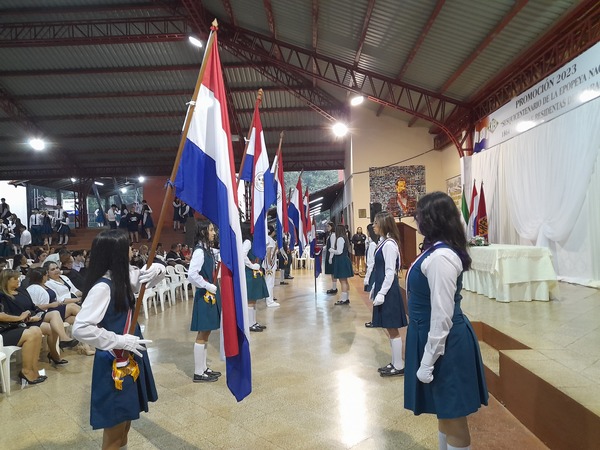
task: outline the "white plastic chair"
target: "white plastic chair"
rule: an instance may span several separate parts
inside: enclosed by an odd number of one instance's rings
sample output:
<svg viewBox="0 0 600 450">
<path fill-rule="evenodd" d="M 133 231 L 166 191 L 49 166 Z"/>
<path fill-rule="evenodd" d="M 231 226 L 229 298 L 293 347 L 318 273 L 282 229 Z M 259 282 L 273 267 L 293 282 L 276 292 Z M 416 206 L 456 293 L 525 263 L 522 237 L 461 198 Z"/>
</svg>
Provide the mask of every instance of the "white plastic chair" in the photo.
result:
<svg viewBox="0 0 600 450">
<path fill-rule="evenodd" d="M 158 313 L 155 298 L 156 293 L 155 292 L 152 288 L 146 288 L 145 292 L 144 290 L 144 295 L 142 299 L 143 308 L 144 310 L 144 314 L 145 318 L 148 318 L 149 313 L 148 312 L 148 302 L 149 300 L 153 300 L 155 312 L 156 314 Z M 136 297 L 140 294 L 139 293 L 135 293 Z"/>
<path fill-rule="evenodd" d="M 192 297 L 194 297 L 196 288 L 188 279 L 188 272 L 186 268 L 180 264 L 175 265 L 175 271 L 179 274 L 182 281 L 182 286 L 184 295 L 186 300 L 188 300 L 188 286 L 192 286 Z"/>
<path fill-rule="evenodd" d="M 165 293 L 168 294 L 168 300 L 170 304 L 174 304 L 176 302 L 171 297 L 170 293 L 170 289 L 165 278 L 153 288 L 155 291 L 161 304 L 161 311 L 165 312 L 164 311 L 165 297 Z"/>
<path fill-rule="evenodd" d="M 166 266 L 166 278 L 168 279 L 171 296 L 174 302 L 176 301 L 176 296 L 178 288 L 182 289 L 183 285 L 183 281 L 181 279 L 180 275 L 178 274 L 173 266 Z M 183 300 L 183 293 L 181 296 Z"/>
<path fill-rule="evenodd" d="M 9 381 L 10 375 L 9 373 L 5 373 L 4 367 L 4 363 L 7 358 L 6 354 L 5 353 L 0 351 L 0 376 L 2 384 L 1 384 L 3 392 L 7 392 L 9 388 L 10 380 Z"/>
<path fill-rule="evenodd" d="M 2 368 L 2 379 L 3 389 L 6 394 L 10 396 L 10 361 L 13 354 L 21 350 L 21 347 L 17 346 L 4 346 L 2 337 L 0 334 L 0 353 L 6 356 L 1 362 Z"/>
</svg>

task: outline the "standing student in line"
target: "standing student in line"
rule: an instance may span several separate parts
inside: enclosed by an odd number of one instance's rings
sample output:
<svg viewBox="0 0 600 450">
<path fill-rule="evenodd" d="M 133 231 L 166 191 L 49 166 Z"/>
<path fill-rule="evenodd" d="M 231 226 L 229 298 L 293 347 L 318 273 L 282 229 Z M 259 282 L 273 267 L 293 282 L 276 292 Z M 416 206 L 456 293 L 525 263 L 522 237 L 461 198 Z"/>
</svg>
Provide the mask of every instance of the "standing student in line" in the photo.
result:
<svg viewBox="0 0 600 450">
<path fill-rule="evenodd" d="M 344 224 L 337 224 L 335 236 L 336 234 L 335 246 L 329 249 L 329 262 L 333 267 L 333 278 L 339 280 L 340 282 L 342 292 L 339 300 L 335 302 L 335 305 L 346 305 L 350 303 L 349 296 L 349 286 L 348 279 L 354 276 L 352 264 L 350 257 L 350 245 Z"/>
<path fill-rule="evenodd" d="M 467 416 L 477 411 L 481 405 L 488 405 L 488 395 L 483 364 L 476 335 L 467 317 L 462 314 L 461 305 L 462 273 L 470 268 L 471 259 L 467 251 L 467 243 L 459 212 L 451 198 L 443 192 L 435 192 L 426 195 L 418 201 L 415 218 L 420 232 L 428 243 L 410 268 L 407 277 L 408 306 L 410 319 L 406 342 L 406 355 L 404 405 L 416 415 L 423 413 L 436 414 L 438 418 L 439 448 L 443 450 L 470 449 L 470 438 Z"/>
<path fill-rule="evenodd" d="M 59 245 L 67 245 L 69 238 L 69 234 L 70 230 L 68 213 L 65 210 L 60 221 L 60 226 L 58 230 L 59 238 Z"/>
<path fill-rule="evenodd" d="M 142 219 L 141 223 L 142 229 L 145 233 L 148 241 L 150 241 L 152 236 L 152 230 L 154 226 L 152 215 L 152 210 L 148 204 L 146 200 L 142 200 L 142 207 L 141 209 Z"/>
<path fill-rule="evenodd" d="M 324 273 L 331 276 L 332 286 L 331 288 L 327 290 L 326 294 L 337 294 L 337 281 L 333 273 L 333 266 L 331 257 L 331 248 L 335 246 L 336 242 L 335 223 L 329 221 L 326 226 L 327 236 L 326 234 L 324 265 Z"/>
<path fill-rule="evenodd" d="M 372 288 L 370 292 L 370 297 L 373 302 L 373 309 L 372 326 L 385 328 L 390 341 L 392 357 L 391 363 L 378 369 L 379 373 L 383 377 L 399 376 L 404 375 L 404 362 L 402 354 L 403 343 L 399 328 L 407 327 L 408 323 L 398 280 L 397 272 L 401 266 L 400 249 L 400 235 L 394 219 L 388 212 L 380 212 L 374 217 L 373 230 L 381 237 L 374 253 L 374 264 L 370 279 L 372 283 Z"/>
<path fill-rule="evenodd" d="M 194 370 L 193 382 L 215 382 L 222 374 L 207 367 L 207 343 L 212 330 L 219 330 L 221 317 L 221 295 L 217 283 L 217 265 L 212 246 L 215 240 L 216 232 L 213 224 L 208 221 L 202 221 L 198 223 L 196 238 L 197 244 L 192 256 L 188 273 L 188 279 L 197 288 L 195 292 L 191 326 L 191 331 L 197 332 L 194 348 Z"/>
<path fill-rule="evenodd" d="M 373 224 L 369 224 L 367 227 L 366 254 L 366 269 L 364 281 L 364 292 L 370 292 L 374 283 L 371 280 L 371 276 L 373 269 L 374 265 L 374 261 L 375 251 L 377 247 L 380 237 L 374 230 Z M 365 323 L 365 327 L 369 328 L 373 328 L 372 321 L 370 321 Z"/>
<path fill-rule="evenodd" d="M 143 338 L 138 324 L 134 334 L 129 334 L 129 323 L 132 319 L 136 299 L 133 294 L 143 284 L 154 285 L 164 277 L 165 267 L 155 263 L 149 268 L 138 269 L 129 265 L 131 255 L 128 237 L 122 231 L 109 229 L 98 234 L 92 244 L 90 260 L 83 297 L 83 306 L 73 326 L 73 334 L 79 340 L 96 348 L 92 377 L 90 422 L 93 429 L 103 429 L 103 449 L 119 449 L 127 445 L 127 437 L 132 421 L 139 418 L 141 411 L 148 411 L 148 403 L 156 401 L 158 397 L 145 344 L 152 342 Z M 136 380 L 128 372 L 136 367 L 140 370 Z"/>
<path fill-rule="evenodd" d="M 252 235 L 250 231 L 250 225 L 246 223 L 242 223 L 242 236 L 243 242 L 242 249 L 244 256 L 248 305 L 248 313 L 249 323 L 253 324 L 248 329 L 253 332 L 261 332 L 267 327 L 258 323 L 256 319 L 256 302 L 267 298 L 269 294 L 264 278 L 263 272 L 261 270 L 261 259 L 255 256 L 252 250 Z"/>
<path fill-rule="evenodd" d="M 269 224 L 268 230 L 266 254 L 265 260 L 263 262 L 263 267 L 265 271 L 265 281 L 269 294 L 266 300 L 266 306 L 269 308 L 275 308 L 281 306 L 274 297 L 275 272 L 277 268 L 277 244 L 274 238 L 276 237 L 276 228 Z"/>
</svg>

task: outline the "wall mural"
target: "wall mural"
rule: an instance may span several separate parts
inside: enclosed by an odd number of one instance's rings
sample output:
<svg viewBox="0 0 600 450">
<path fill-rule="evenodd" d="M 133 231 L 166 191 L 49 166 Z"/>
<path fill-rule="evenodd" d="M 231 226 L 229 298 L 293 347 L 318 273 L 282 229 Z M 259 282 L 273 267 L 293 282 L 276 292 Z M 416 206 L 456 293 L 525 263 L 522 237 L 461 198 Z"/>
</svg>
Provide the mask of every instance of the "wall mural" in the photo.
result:
<svg viewBox="0 0 600 450">
<path fill-rule="evenodd" d="M 401 217 L 414 215 L 417 200 L 426 193 L 425 178 L 425 165 L 414 165 L 412 166 L 395 166 L 380 168 L 369 168 L 369 174 L 370 196 L 371 212 L 376 212 L 386 210 L 395 217 Z"/>
</svg>

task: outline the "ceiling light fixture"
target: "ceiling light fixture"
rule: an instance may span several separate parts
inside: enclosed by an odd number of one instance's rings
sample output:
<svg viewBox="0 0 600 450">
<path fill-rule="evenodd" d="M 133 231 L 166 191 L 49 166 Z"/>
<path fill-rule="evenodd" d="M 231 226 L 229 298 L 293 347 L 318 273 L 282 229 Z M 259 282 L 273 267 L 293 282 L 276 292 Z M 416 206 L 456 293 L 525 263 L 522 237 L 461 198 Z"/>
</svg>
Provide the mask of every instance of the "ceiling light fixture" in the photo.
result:
<svg viewBox="0 0 600 450">
<path fill-rule="evenodd" d="M 98 181 L 94 181 L 94 184 L 101 186 L 105 185 L 104 184 L 104 183 Z"/>
<path fill-rule="evenodd" d="M 193 36 L 189 36 L 189 42 L 193 45 L 199 48 L 203 48 L 203 44 L 200 40 Z"/>
<path fill-rule="evenodd" d="M 43 139 L 37 138 L 32 138 L 30 139 L 29 140 L 29 144 L 33 149 L 37 151 L 41 151 L 45 149 L 46 145 L 46 144 Z"/>
<path fill-rule="evenodd" d="M 363 103 L 364 101 L 364 96 L 360 95 L 352 98 L 350 102 L 352 106 L 357 106 Z"/>
<path fill-rule="evenodd" d="M 341 137 L 345 136 L 348 132 L 348 127 L 344 124 L 340 122 L 336 122 L 333 126 L 332 129 L 334 133 L 337 137 Z"/>
<path fill-rule="evenodd" d="M 139 183 L 143 183 L 145 181 L 145 177 L 143 176 L 139 176 L 138 179 Z"/>
<path fill-rule="evenodd" d="M 311 199 L 309 203 L 313 203 L 323 199 L 325 197 L 320 197 L 312 200 Z"/>
</svg>

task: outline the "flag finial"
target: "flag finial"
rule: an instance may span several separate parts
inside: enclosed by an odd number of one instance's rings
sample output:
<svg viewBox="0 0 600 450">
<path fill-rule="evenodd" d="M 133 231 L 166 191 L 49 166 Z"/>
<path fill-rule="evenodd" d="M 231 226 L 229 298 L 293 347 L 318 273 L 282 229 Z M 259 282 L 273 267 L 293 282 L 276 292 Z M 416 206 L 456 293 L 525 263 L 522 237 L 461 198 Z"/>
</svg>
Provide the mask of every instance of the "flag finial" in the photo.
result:
<svg viewBox="0 0 600 450">
<path fill-rule="evenodd" d="M 218 29 L 218 22 L 216 18 L 215 18 L 212 23 L 211 26 L 212 24 L 212 26 L 215 30 Z"/>
<path fill-rule="evenodd" d="M 263 94 L 264 92 L 262 88 L 259 88 L 257 98 L 257 99 L 260 103 L 262 100 Z"/>
</svg>

